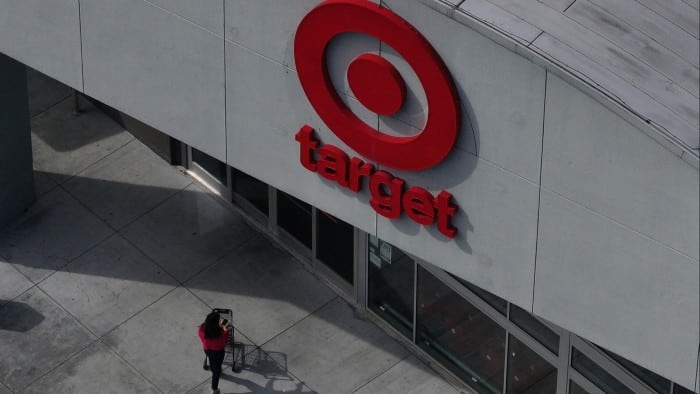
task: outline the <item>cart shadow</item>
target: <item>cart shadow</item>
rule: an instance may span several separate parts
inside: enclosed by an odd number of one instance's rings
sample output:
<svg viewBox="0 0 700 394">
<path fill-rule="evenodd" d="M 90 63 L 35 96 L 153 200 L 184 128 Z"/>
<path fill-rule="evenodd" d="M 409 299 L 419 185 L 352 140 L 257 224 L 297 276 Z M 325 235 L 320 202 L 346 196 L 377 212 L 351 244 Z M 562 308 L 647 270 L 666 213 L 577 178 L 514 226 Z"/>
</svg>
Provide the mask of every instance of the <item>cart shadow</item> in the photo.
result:
<svg viewBox="0 0 700 394">
<path fill-rule="evenodd" d="M 287 357 L 285 353 L 263 350 L 258 346 L 251 344 L 239 342 L 235 342 L 232 357 L 224 360 L 224 372 L 221 376 L 221 379 L 244 387 L 252 393 L 308 393 L 313 392 L 300 381 L 290 374 L 287 368 Z"/>
</svg>

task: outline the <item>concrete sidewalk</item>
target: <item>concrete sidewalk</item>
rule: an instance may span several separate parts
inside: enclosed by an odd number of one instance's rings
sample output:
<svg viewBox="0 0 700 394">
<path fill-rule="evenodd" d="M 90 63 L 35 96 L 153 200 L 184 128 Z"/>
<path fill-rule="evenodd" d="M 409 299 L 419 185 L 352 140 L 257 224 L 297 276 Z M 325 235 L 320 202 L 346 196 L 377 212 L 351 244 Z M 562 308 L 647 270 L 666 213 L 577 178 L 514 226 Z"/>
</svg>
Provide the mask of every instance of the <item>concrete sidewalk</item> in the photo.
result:
<svg viewBox="0 0 700 394">
<path fill-rule="evenodd" d="M 458 392 L 408 351 L 373 324 L 357 316 L 353 309 L 289 255 L 220 203 L 186 175 L 166 163 L 95 108 L 83 101 L 84 114 L 73 117 L 69 90 L 36 73 L 31 73 L 32 137 L 38 201 L 25 215 L 0 233 L 0 393 L 150 393 L 208 393 L 210 373 L 202 370 L 203 355 L 195 330 L 211 307 L 233 308 L 237 340 L 249 345 L 248 363 L 240 375 L 227 370 L 220 385 L 222 393 L 318 392 L 323 393 L 446 393 Z"/>
</svg>

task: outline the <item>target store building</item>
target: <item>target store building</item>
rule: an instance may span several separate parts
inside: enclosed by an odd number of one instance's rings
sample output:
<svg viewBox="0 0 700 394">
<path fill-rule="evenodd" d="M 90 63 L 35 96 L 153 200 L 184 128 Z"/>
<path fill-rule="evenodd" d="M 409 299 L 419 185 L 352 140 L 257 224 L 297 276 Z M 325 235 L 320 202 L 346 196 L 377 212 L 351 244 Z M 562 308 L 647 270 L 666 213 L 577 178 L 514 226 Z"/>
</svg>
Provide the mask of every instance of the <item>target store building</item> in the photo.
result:
<svg viewBox="0 0 700 394">
<path fill-rule="evenodd" d="M 0 73 L 7 82 L 21 78 L 25 64 L 60 81 L 116 112 L 137 120 L 155 150 L 196 177 L 330 284 L 336 291 L 446 376 L 479 393 L 697 393 L 700 338 L 699 188 L 698 173 L 698 2 L 694 0 L 660 1 L 568 0 L 518 1 L 496 0 L 207 0 L 192 2 L 169 0 L 0 0 Z M 0 218 L 9 217 L 29 201 L 25 137 L 11 131 L 0 136 L 0 150 L 13 170 L 0 169 L 0 179 L 6 187 Z M 22 83 L 5 83 L 4 101 L 21 94 Z"/>
</svg>

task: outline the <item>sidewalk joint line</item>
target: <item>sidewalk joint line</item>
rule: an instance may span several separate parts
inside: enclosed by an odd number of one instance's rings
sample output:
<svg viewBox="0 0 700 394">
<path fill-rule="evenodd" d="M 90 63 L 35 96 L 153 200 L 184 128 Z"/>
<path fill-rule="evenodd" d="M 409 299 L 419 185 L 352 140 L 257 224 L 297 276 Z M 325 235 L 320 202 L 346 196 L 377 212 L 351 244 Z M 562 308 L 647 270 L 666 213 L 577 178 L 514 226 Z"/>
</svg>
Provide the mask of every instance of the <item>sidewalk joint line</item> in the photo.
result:
<svg viewBox="0 0 700 394">
<path fill-rule="evenodd" d="M 297 321 L 287 328 L 283 330 L 269 339 L 263 343 L 258 346 L 261 348 L 267 345 L 272 341 L 282 335 L 286 332 L 295 327 L 300 323 L 306 320 L 317 312 L 324 308 L 340 297 L 339 295 L 335 294 L 332 298 L 315 309 Z M 345 304 L 347 302 L 341 298 L 341 299 Z"/>
<path fill-rule="evenodd" d="M 351 393 L 355 393 L 368 385 L 395 367 L 402 362 L 414 355 L 410 350 L 406 349 L 407 353 L 403 358 L 399 358 L 396 362 L 384 370 L 378 373 L 365 382 L 359 386 L 357 388 L 353 389 Z M 407 348 L 401 344 L 400 344 L 402 347 Z"/>
<path fill-rule="evenodd" d="M 54 102 L 50 104 L 45 108 L 36 114 L 30 117 L 30 122 L 38 117 L 43 114 L 54 108 L 63 102 L 71 98 L 72 94 L 70 93 L 66 95 L 61 97 Z"/>
</svg>

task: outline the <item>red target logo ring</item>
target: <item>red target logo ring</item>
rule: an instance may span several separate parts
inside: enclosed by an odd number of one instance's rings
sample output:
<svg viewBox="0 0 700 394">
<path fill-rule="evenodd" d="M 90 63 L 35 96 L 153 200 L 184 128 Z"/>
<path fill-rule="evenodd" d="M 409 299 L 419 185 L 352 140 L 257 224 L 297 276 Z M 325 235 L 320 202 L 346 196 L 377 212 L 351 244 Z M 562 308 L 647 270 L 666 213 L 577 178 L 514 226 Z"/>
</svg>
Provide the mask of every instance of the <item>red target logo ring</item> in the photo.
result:
<svg viewBox="0 0 700 394">
<path fill-rule="evenodd" d="M 440 57 L 427 40 L 405 20 L 387 9 L 365 0 L 327 0 L 312 9 L 303 19 L 297 29 L 294 45 L 294 53 L 297 71 L 302 87 L 313 108 L 330 129 L 344 142 L 363 156 L 378 163 L 395 169 L 415 171 L 429 168 L 441 162 L 450 151 L 457 138 L 461 116 L 458 96 L 450 74 Z M 366 124 L 347 107 L 333 87 L 326 65 L 326 49 L 331 40 L 338 35 L 351 32 L 366 34 L 386 43 L 399 53 L 413 69 L 423 88 L 427 99 L 428 113 L 426 124 L 420 134 L 410 137 L 397 137 L 384 134 Z M 390 85 L 401 89 L 401 82 L 396 79 L 398 73 L 393 67 L 378 60 L 376 55 L 361 55 L 357 60 L 363 61 L 356 69 L 382 72 L 390 76 Z M 381 114 L 389 114 L 404 102 L 400 96 L 384 106 L 377 98 L 369 108 Z"/>
</svg>

